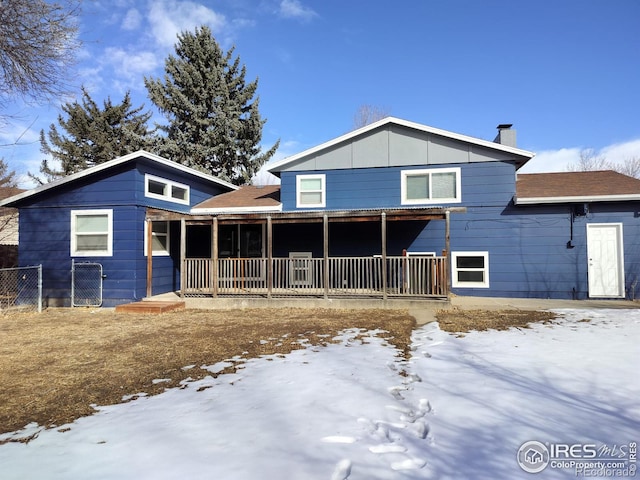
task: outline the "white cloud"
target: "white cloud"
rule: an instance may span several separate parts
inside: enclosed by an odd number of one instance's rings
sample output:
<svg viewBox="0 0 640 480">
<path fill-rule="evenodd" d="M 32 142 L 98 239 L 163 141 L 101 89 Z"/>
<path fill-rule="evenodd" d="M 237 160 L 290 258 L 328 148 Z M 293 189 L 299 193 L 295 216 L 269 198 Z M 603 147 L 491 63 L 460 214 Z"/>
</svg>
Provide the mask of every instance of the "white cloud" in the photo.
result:
<svg viewBox="0 0 640 480">
<path fill-rule="evenodd" d="M 564 148 L 559 150 L 553 150 L 538 152 L 534 158 L 530 160 L 526 165 L 519 170 L 520 173 L 530 173 L 559 172 L 566 171 L 569 165 L 579 160 L 581 148 Z"/>
<path fill-rule="evenodd" d="M 189 1 L 167 0 L 150 2 L 149 19 L 151 27 L 151 31 L 157 43 L 164 47 L 172 47 L 177 41 L 177 35 L 184 31 L 193 31 L 197 26 L 204 25 L 208 25 L 214 34 L 218 34 L 222 32 L 227 23 L 225 16 L 216 12 L 209 8 L 203 5 Z"/>
<path fill-rule="evenodd" d="M 128 10 L 122 22 L 122 27 L 124 30 L 131 31 L 138 29 L 140 27 L 142 20 L 142 16 L 138 10 L 134 8 Z"/>
<path fill-rule="evenodd" d="M 617 163 L 625 161 L 632 158 L 640 158 L 640 139 L 638 139 L 611 145 L 601 149 L 599 153 L 609 160 Z"/>
<path fill-rule="evenodd" d="M 124 89 L 130 89 L 134 87 L 139 87 L 141 83 L 141 77 L 154 71 L 162 62 L 154 52 L 146 51 L 139 51 L 131 53 L 121 48 L 110 47 L 105 50 L 101 63 L 111 66 L 114 71 L 114 76 L 115 82 L 119 82 L 124 85 Z"/>
<path fill-rule="evenodd" d="M 319 15 L 314 10 L 309 7 L 304 6 L 297 0 L 282 0 L 280 4 L 280 8 L 279 13 L 282 17 L 287 18 L 295 18 L 304 20 L 308 21 Z"/>
<path fill-rule="evenodd" d="M 584 149 L 581 147 L 574 147 L 572 148 L 565 148 L 558 150 L 551 150 L 538 152 L 535 157 L 519 170 L 520 173 L 529 173 L 562 172 L 568 170 L 569 165 L 577 163 L 580 159 L 580 152 Z M 614 144 L 593 151 L 596 156 L 601 156 L 610 162 L 615 163 L 621 163 L 631 158 L 640 157 L 640 139 L 636 139 L 625 142 Z"/>
</svg>

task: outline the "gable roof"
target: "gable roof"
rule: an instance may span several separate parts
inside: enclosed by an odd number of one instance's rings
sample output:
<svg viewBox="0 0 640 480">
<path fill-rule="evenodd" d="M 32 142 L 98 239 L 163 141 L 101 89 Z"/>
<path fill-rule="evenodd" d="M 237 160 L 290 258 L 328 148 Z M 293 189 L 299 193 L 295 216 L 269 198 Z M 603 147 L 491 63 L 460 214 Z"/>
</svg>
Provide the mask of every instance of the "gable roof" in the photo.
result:
<svg viewBox="0 0 640 480">
<path fill-rule="evenodd" d="M 515 203 L 519 205 L 582 202 L 623 201 L 640 200 L 640 180 L 611 170 L 605 171 L 569 172 L 526 174 L 518 174 L 516 185 L 516 192 Z"/>
<path fill-rule="evenodd" d="M 175 170 L 189 174 L 209 182 L 215 183 L 230 190 L 237 190 L 239 187 L 230 183 L 213 176 L 185 166 L 162 157 L 143 150 L 139 150 L 131 153 L 89 168 L 71 175 L 66 176 L 60 179 L 13 196 L 0 201 L 0 206 L 9 205 L 13 203 L 43 192 L 49 190 L 59 187 L 107 170 L 126 163 L 142 158 Z"/>
<path fill-rule="evenodd" d="M 206 214 L 236 212 L 256 212 L 279 211 L 283 210 L 280 201 L 280 185 L 256 186 L 248 185 L 250 186 L 243 186 L 236 190 L 212 197 L 193 207 L 190 211 L 194 214 Z"/>
<path fill-rule="evenodd" d="M 287 167 L 296 162 L 319 153 L 330 149 L 338 145 L 355 139 L 359 137 L 363 137 L 375 130 L 389 126 L 398 126 L 433 135 L 447 139 L 454 140 L 486 148 L 516 156 L 521 160 L 521 165 L 525 163 L 535 155 L 534 153 L 524 150 L 494 142 L 456 133 L 401 119 L 394 117 L 386 117 L 386 118 L 360 128 L 299 153 L 286 158 L 274 163 L 265 170 L 271 173 L 277 175 Z"/>
</svg>

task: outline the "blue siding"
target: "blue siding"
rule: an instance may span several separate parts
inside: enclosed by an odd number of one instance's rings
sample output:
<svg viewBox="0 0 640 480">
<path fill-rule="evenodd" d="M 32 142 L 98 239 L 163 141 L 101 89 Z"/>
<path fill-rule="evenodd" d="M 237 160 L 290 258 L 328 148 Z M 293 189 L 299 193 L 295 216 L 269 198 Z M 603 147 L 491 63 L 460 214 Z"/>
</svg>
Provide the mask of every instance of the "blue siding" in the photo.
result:
<svg viewBox="0 0 640 480">
<path fill-rule="evenodd" d="M 283 172 L 281 179 L 281 199 L 284 211 L 301 210 L 296 208 L 296 176 L 302 174 L 320 173 L 326 175 L 326 210 L 374 208 L 401 208 L 401 171 L 405 170 L 426 168 L 437 169 L 438 166 L 430 165 L 428 166 L 372 168 L 346 170 L 323 170 L 311 172 Z M 450 168 L 461 167 L 462 203 L 449 204 L 453 206 L 480 205 L 507 205 L 515 193 L 515 168 L 510 162 L 486 162 L 488 163 L 448 164 L 441 167 Z M 442 206 L 438 204 L 429 204 L 428 206 Z"/>
</svg>

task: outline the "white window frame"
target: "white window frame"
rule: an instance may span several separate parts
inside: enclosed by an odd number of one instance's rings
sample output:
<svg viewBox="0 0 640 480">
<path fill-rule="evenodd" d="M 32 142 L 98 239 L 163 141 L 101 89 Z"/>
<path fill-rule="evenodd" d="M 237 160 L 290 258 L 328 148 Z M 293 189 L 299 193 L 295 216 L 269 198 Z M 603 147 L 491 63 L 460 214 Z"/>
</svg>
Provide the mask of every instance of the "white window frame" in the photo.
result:
<svg viewBox="0 0 640 480">
<path fill-rule="evenodd" d="M 113 209 L 93 209 L 91 210 L 71 210 L 70 231 L 70 255 L 73 257 L 96 257 L 113 256 Z M 107 250 L 98 250 L 86 251 L 78 250 L 77 241 L 77 235 L 76 230 L 77 218 L 83 216 L 89 216 L 92 215 L 106 215 L 107 217 L 108 228 L 107 232 L 83 232 L 83 234 L 107 234 Z"/>
<path fill-rule="evenodd" d="M 177 182 L 149 174 L 145 174 L 145 197 L 157 199 L 185 205 L 189 205 L 190 201 L 190 188 L 188 185 Z M 149 186 L 150 180 L 164 185 L 163 192 L 161 195 L 150 191 Z M 177 198 L 172 195 L 173 186 L 186 191 L 185 199 Z"/>
<path fill-rule="evenodd" d="M 452 168 L 418 169 L 408 170 L 401 170 L 401 205 L 407 205 L 457 203 L 462 202 L 461 179 L 461 167 L 454 167 Z M 436 173 L 455 173 L 456 177 L 456 197 L 452 198 L 432 198 L 431 195 L 433 191 L 432 184 L 432 174 Z M 407 178 L 411 176 L 423 176 L 428 174 L 429 182 L 429 191 L 430 197 L 422 199 L 411 199 L 407 198 Z"/>
<path fill-rule="evenodd" d="M 452 287 L 461 288 L 489 288 L 490 285 L 489 280 L 489 251 L 458 251 L 451 253 L 452 283 Z M 457 258 L 460 257 L 473 257 L 475 256 L 484 258 L 484 268 L 457 268 Z M 484 274 L 484 282 L 469 282 L 459 281 L 457 273 L 461 271 L 482 271 Z"/>
<path fill-rule="evenodd" d="M 326 205 L 326 174 L 310 174 L 308 175 L 296 175 L 296 208 L 324 208 Z M 320 190 L 316 191 L 306 191 L 306 193 L 311 192 L 317 192 L 321 193 L 321 202 L 313 204 L 302 203 L 302 195 L 301 185 L 303 180 L 318 180 L 318 178 L 321 182 L 321 186 Z"/>
<path fill-rule="evenodd" d="M 165 223 L 167 227 L 167 232 L 162 234 L 164 237 L 166 234 L 166 244 L 167 248 L 160 250 L 153 250 L 152 256 L 170 256 L 170 221 L 152 221 L 152 224 L 159 223 Z M 147 257 L 148 247 L 148 241 L 147 234 L 148 222 L 149 221 L 145 220 L 144 225 L 144 256 Z M 157 237 L 158 233 L 152 231 L 152 237 Z M 152 243 L 153 246 L 153 240 Z"/>
</svg>

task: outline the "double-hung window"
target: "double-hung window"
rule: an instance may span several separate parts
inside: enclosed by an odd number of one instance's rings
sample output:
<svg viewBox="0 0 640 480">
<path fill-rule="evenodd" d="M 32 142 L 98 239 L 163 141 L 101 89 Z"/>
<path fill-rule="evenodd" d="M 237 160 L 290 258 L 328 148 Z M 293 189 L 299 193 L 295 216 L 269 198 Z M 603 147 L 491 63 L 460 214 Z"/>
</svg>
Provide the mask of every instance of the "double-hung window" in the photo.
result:
<svg viewBox="0 0 640 480">
<path fill-rule="evenodd" d="M 312 175 L 297 175 L 296 180 L 296 206 L 299 208 L 324 208 L 326 205 L 326 176 L 323 174 L 314 174 Z"/>
<path fill-rule="evenodd" d="M 189 186 L 176 182 L 147 174 L 145 176 L 145 196 L 151 198 L 159 199 L 187 205 L 189 204 Z"/>
<path fill-rule="evenodd" d="M 404 205 L 411 205 L 435 203 L 461 203 L 461 181 L 460 168 L 440 168 L 438 169 L 428 169 L 406 170 L 401 170 L 401 203 Z"/>
<path fill-rule="evenodd" d="M 152 221 L 152 254 L 154 256 L 168 256 L 170 253 L 170 229 L 168 221 Z M 144 252 L 146 257 L 148 250 L 148 241 L 147 234 L 148 222 L 145 221 Z"/>
<path fill-rule="evenodd" d="M 468 288 L 489 288 L 489 253 L 485 251 L 483 252 L 452 252 L 452 287 Z"/>
<path fill-rule="evenodd" d="M 99 210 L 71 210 L 71 247 L 70 245 L 71 256 L 112 256 L 113 232 L 113 211 L 109 209 L 103 209 Z"/>
</svg>

